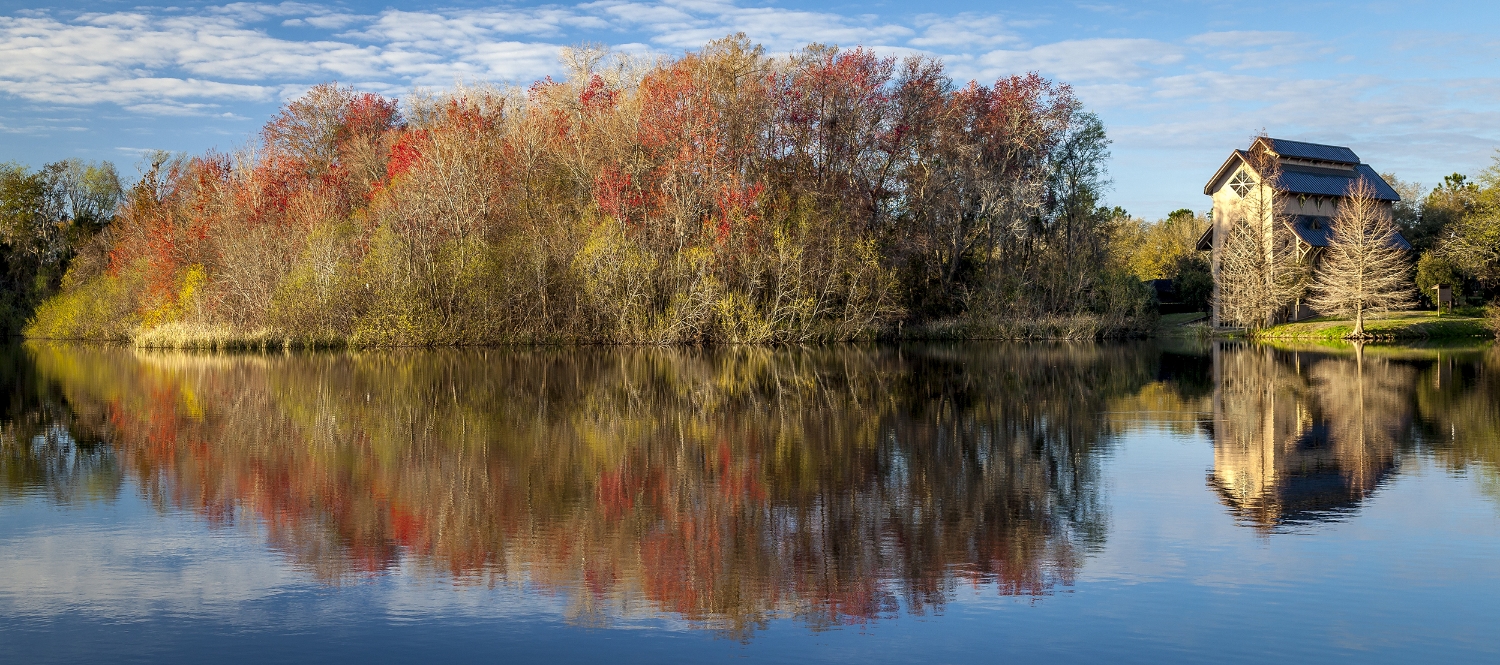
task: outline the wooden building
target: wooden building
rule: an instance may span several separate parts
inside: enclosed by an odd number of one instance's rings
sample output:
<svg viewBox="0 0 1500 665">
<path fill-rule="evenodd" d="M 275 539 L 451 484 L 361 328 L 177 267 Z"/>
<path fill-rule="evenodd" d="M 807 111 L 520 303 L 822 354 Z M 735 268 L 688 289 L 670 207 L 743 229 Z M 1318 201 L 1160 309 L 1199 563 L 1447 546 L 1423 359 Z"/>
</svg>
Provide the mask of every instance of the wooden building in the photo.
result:
<svg viewBox="0 0 1500 665">
<path fill-rule="evenodd" d="M 1240 219 L 1253 218 L 1264 229 L 1268 252 L 1278 233 L 1295 243 L 1297 260 L 1315 265 L 1328 241 L 1330 223 L 1340 204 L 1357 181 L 1367 181 L 1387 209 L 1401 198 L 1377 172 L 1346 147 L 1262 137 L 1255 139 L 1247 150 L 1235 150 L 1206 184 L 1203 192 L 1213 198 L 1211 222 L 1198 241 L 1198 250 L 1213 252 L 1211 264 L 1217 294 L 1223 245 L 1231 224 Z M 1296 320 L 1317 314 L 1300 302 L 1279 317 L 1284 320 Z M 1410 244 L 1398 235 L 1399 246 L 1409 250 Z M 1219 314 L 1215 306 L 1212 323 L 1219 326 Z M 1273 174 L 1269 182 L 1261 173 Z"/>
</svg>

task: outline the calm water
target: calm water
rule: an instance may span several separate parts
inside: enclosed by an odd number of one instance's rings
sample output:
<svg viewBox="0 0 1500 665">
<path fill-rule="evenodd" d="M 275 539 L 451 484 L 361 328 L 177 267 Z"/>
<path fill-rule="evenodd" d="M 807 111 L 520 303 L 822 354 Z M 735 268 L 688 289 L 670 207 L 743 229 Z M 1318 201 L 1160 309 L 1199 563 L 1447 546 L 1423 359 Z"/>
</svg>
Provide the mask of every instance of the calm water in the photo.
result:
<svg viewBox="0 0 1500 665">
<path fill-rule="evenodd" d="M 694 662 L 704 660 L 890 662 L 1265 661 L 1496 662 L 1500 644 L 1500 348 L 1294 351 L 1229 344 L 985 345 L 718 350 L 566 349 L 222 356 L 41 345 L 0 350 L 0 662 L 481 660 L 512 662 Z"/>
</svg>

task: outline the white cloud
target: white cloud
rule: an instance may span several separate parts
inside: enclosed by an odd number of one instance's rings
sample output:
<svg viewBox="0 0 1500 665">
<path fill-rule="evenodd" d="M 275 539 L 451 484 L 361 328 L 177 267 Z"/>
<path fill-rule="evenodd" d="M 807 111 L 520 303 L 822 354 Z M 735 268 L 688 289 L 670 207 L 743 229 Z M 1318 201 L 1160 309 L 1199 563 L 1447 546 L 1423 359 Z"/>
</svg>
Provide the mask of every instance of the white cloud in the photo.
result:
<svg viewBox="0 0 1500 665">
<path fill-rule="evenodd" d="M 282 25 L 288 27 L 309 27 L 328 30 L 339 29 L 357 23 L 369 21 L 372 17 L 359 15 L 338 13 L 318 16 L 312 16 L 283 20 Z"/>
<path fill-rule="evenodd" d="M 1248 47 L 1283 46 L 1306 42 L 1307 36 L 1292 32 L 1280 31 L 1220 31 L 1204 33 L 1189 38 L 1185 41 L 1190 44 L 1219 48 Z"/>
<path fill-rule="evenodd" d="M 1179 47 L 1160 41 L 1145 39 L 1104 39 L 1062 41 L 1018 50 L 993 50 L 977 58 L 990 77 L 1028 71 L 1036 71 L 1065 81 L 1134 80 L 1154 74 L 1161 66 L 1179 63 L 1184 57 Z"/>
<path fill-rule="evenodd" d="M 277 87 L 290 84 L 302 87 L 327 79 L 387 82 L 386 87 L 402 89 L 417 85 L 446 84 L 459 77 L 527 79 L 555 70 L 557 46 L 495 39 L 505 32 L 555 32 L 562 21 L 555 11 L 538 12 L 529 23 L 515 21 L 513 15 L 492 13 L 450 17 L 441 15 L 390 11 L 373 20 L 370 30 L 341 38 L 299 41 L 274 37 L 250 24 L 263 17 L 312 14 L 298 18 L 309 26 L 349 24 L 350 18 L 289 3 L 278 5 L 233 5 L 198 14 L 151 14 L 140 11 L 81 15 L 67 21 L 54 17 L 0 17 L 0 92 L 31 101 L 58 104 L 116 103 L 140 114 L 175 115 L 201 112 L 216 102 L 273 101 Z"/>
<path fill-rule="evenodd" d="M 237 3 L 197 10 L 141 8 L 113 13 L 85 13 L 67 18 L 52 14 L 0 17 L 0 92 L 35 102 L 70 104 L 115 103 L 142 114 L 178 115 L 210 112 L 216 104 L 274 100 L 278 89 L 290 86 L 300 89 L 323 80 L 366 81 L 389 90 L 448 84 L 457 79 L 499 79 L 521 82 L 558 72 L 557 53 L 561 45 L 578 42 L 581 31 L 642 32 L 655 47 L 691 48 L 741 30 L 774 51 L 790 50 L 811 42 L 882 47 L 882 53 L 911 53 L 918 49 L 965 44 L 994 45 L 1012 40 L 994 17 L 924 18 L 922 37 L 914 29 L 871 17 L 749 6 L 714 0 L 665 0 L 657 2 L 607 0 L 575 6 L 446 11 L 386 11 L 366 17 L 302 3 Z M 266 30 L 273 25 L 322 31 L 318 39 L 275 37 Z"/>
<path fill-rule="evenodd" d="M 712 0 L 666 0 L 659 2 L 629 2 L 621 0 L 604 0 L 578 7 L 610 17 L 617 26 L 640 30 L 652 35 L 651 42 L 663 46 L 689 49 L 739 31 L 775 52 L 785 52 L 814 42 L 844 46 L 898 46 L 917 33 L 906 25 L 880 21 L 876 16 L 851 16 L 822 12 L 783 9 L 775 7 L 745 7 L 735 3 Z"/>
<path fill-rule="evenodd" d="M 1334 49 L 1309 35 L 1283 31 L 1224 31 L 1199 34 L 1187 39 L 1186 44 L 1201 47 L 1205 57 L 1235 62 L 1235 69 L 1247 69 L 1285 66 L 1316 60 L 1334 53 Z"/>
<path fill-rule="evenodd" d="M 909 40 L 909 44 L 916 47 L 946 50 L 957 50 L 979 48 L 990 48 L 1019 41 L 1018 37 L 1006 28 L 1005 22 L 998 16 L 966 14 L 954 16 L 925 15 L 918 17 L 916 24 L 923 28 L 921 35 Z"/>
<path fill-rule="evenodd" d="M 1117 144 L 1116 159 L 1141 169 L 1131 152 L 1181 144 L 1207 154 L 1229 149 L 1260 128 L 1313 140 L 1343 140 L 1388 151 L 1400 169 L 1402 141 L 1421 146 L 1423 159 L 1451 161 L 1445 172 L 1487 162 L 1500 122 L 1500 88 L 1490 66 L 1500 47 L 1494 36 L 1401 30 L 1384 35 L 1364 30 L 1356 41 L 1339 31 L 1209 31 L 1174 39 L 1131 38 L 1122 23 L 1154 20 L 1122 6 L 1087 6 L 1101 14 L 1070 12 L 1066 29 L 1042 15 L 992 13 L 873 15 L 799 9 L 771 0 L 599 0 L 576 4 L 383 11 L 365 16 L 339 6 L 244 2 L 204 8 L 150 8 L 71 14 L 57 11 L 17 10 L 0 17 L 0 96 L 33 109 L 5 118 L 0 133 L 62 130 L 36 118 L 44 106 L 112 104 L 135 116 L 222 116 L 252 103 L 274 103 L 299 95 L 313 84 L 334 79 L 387 95 L 403 95 L 412 88 L 447 86 L 458 80 L 496 80 L 520 83 L 561 72 L 556 53 L 563 45 L 602 41 L 633 54 L 678 52 L 739 31 L 777 55 L 813 42 L 870 48 L 883 55 L 927 54 L 944 58 L 955 80 L 988 80 L 1032 70 L 1072 85 L 1081 99 L 1104 117 Z"/>
</svg>

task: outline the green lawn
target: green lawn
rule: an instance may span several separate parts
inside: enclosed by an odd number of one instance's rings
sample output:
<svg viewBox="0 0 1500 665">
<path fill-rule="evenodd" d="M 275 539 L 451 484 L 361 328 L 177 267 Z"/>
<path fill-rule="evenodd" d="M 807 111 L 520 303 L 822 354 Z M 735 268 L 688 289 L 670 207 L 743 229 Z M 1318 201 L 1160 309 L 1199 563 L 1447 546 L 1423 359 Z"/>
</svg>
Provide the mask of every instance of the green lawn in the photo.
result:
<svg viewBox="0 0 1500 665">
<path fill-rule="evenodd" d="M 1166 327 L 1178 326 L 1206 319 L 1209 315 L 1204 312 L 1193 312 L 1189 313 L 1166 314 L 1161 316 L 1159 326 Z"/>
<path fill-rule="evenodd" d="M 1487 327 L 1483 318 L 1450 313 L 1440 316 L 1430 310 L 1374 314 L 1366 317 L 1365 328 L 1367 334 L 1380 339 L 1436 339 L 1494 337 L 1494 332 Z M 1343 339 L 1351 333 L 1354 327 L 1353 320 L 1327 317 L 1317 318 L 1275 326 L 1261 332 L 1259 337 L 1271 339 L 1315 339 L 1330 340 Z"/>
<path fill-rule="evenodd" d="M 1203 312 L 1167 314 L 1161 316 L 1154 334 L 1158 337 L 1196 337 L 1207 332 L 1208 314 Z"/>
</svg>

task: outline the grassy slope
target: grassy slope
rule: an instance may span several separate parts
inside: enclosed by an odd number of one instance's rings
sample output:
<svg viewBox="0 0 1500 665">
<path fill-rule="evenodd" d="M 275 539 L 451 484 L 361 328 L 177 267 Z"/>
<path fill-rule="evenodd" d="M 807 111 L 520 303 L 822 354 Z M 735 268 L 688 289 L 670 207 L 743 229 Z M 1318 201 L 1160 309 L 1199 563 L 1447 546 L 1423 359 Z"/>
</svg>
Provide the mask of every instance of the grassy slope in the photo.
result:
<svg viewBox="0 0 1500 665">
<path fill-rule="evenodd" d="M 1193 312 L 1162 315 L 1154 332 L 1154 337 L 1200 337 L 1207 335 L 1208 314 L 1204 312 Z"/>
<path fill-rule="evenodd" d="M 1445 314 L 1440 317 L 1432 311 L 1411 311 L 1376 314 L 1367 317 L 1365 324 L 1366 333 L 1380 339 L 1435 339 L 1493 337 L 1494 333 L 1485 325 L 1485 320 L 1479 317 L 1454 314 Z M 1353 320 L 1320 317 L 1303 321 L 1278 325 L 1261 332 L 1259 337 L 1271 339 L 1313 339 L 1330 340 L 1343 339 L 1353 331 Z"/>
</svg>

